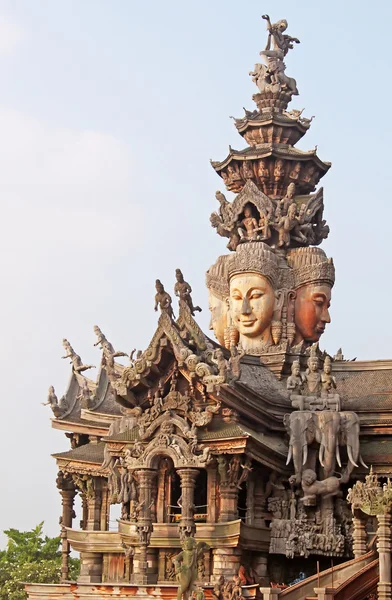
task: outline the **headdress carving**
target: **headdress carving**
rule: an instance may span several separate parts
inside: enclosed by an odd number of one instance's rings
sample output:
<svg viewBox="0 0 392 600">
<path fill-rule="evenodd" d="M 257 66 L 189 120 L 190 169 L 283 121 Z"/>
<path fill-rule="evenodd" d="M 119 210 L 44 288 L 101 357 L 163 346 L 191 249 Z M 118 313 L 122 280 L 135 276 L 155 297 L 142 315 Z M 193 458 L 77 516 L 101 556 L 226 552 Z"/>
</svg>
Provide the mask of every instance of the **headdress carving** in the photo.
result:
<svg viewBox="0 0 392 600">
<path fill-rule="evenodd" d="M 275 289 L 279 275 L 279 262 L 277 257 L 267 245 L 262 242 L 256 242 L 239 245 L 234 255 L 229 256 L 228 265 L 228 271 L 229 279 L 239 273 L 243 273 L 250 272 L 257 273 L 267 278 L 271 284 Z"/>
<path fill-rule="evenodd" d="M 224 255 L 218 257 L 217 261 L 209 268 L 206 274 L 206 284 L 208 289 L 218 297 L 223 300 L 225 300 L 229 294 L 228 269 L 228 259 L 231 258 L 230 255 Z"/>
<path fill-rule="evenodd" d="M 335 269 L 332 258 L 328 258 L 322 249 L 315 247 L 302 247 L 292 250 L 287 257 L 287 262 L 294 272 L 294 286 L 297 288 L 310 283 L 326 283 L 333 287 L 335 280 Z"/>
</svg>

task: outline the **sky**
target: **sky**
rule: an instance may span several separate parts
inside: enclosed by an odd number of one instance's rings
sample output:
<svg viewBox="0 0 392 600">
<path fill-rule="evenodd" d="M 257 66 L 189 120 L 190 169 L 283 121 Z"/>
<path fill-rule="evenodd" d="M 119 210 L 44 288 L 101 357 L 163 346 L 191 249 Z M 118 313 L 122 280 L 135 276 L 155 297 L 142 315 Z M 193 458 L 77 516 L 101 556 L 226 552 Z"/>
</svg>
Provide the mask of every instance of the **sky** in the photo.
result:
<svg viewBox="0 0 392 600">
<path fill-rule="evenodd" d="M 332 232 L 322 247 L 334 258 L 337 279 L 331 306 L 332 321 L 322 339 L 321 347 L 333 355 L 341 345 L 346 358 L 371 359 L 391 358 L 392 323 L 387 309 L 392 292 L 390 247 L 392 216 L 389 163 L 391 136 L 390 28 L 392 3 L 355 0 L 316 2 L 309 0 L 184 1 L 86 0 L 0 0 L 0 273 L 2 288 L 0 298 L 2 401 L 0 531 L 12 527 L 26 530 L 44 520 L 47 534 L 57 535 L 61 503 L 55 484 L 56 468 L 51 453 L 66 450 L 70 445 L 64 434 L 51 428 L 49 407 L 43 407 L 49 385 L 54 385 L 59 398 L 66 389 L 71 367 L 62 357 L 62 337 L 67 337 L 84 362 L 100 364 L 92 326 L 98 324 L 117 350 L 146 349 L 155 329 L 158 316 L 153 311 L 156 277 L 172 292 L 177 266 L 194 288 L 193 300 L 204 309 L 197 321 L 207 333 L 209 320 L 205 272 L 226 249 L 224 240 L 210 227 L 209 214 L 216 209 L 215 191 L 224 187 L 208 161 L 225 159 L 230 144 L 238 150 L 246 146 L 229 116 L 242 117 L 244 107 L 253 110 L 252 94 L 257 91 L 249 75 L 266 40 L 264 12 L 274 21 L 285 17 L 289 23 L 288 33 L 302 40 L 286 57 L 287 74 L 297 80 L 300 96 L 292 101 L 291 108 L 305 108 L 304 116 L 315 116 L 311 129 L 297 147 L 306 150 L 318 145 L 318 156 L 334 165 L 323 180 L 325 213 Z"/>
</svg>

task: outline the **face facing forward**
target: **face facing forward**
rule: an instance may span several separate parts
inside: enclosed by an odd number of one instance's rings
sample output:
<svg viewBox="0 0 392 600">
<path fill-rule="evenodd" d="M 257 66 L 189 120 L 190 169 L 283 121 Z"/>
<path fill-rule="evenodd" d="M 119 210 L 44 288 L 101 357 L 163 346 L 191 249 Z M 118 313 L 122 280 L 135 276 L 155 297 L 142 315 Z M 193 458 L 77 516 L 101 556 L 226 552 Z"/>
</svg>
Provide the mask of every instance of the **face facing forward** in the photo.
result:
<svg viewBox="0 0 392 600">
<path fill-rule="evenodd" d="M 317 342 L 324 332 L 326 324 L 331 322 L 329 311 L 331 296 L 331 287 L 326 284 L 311 284 L 298 288 L 295 303 L 296 344 L 303 340 L 307 342 Z"/>
<path fill-rule="evenodd" d="M 240 274 L 234 276 L 230 282 L 230 296 L 229 300 L 231 317 L 234 325 L 241 335 L 252 338 L 260 336 L 265 332 L 269 332 L 269 328 L 273 315 L 275 300 L 275 296 L 274 291 L 267 279 L 258 274 Z"/>
<path fill-rule="evenodd" d="M 209 308 L 211 315 L 210 325 L 209 329 L 214 331 L 214 334 L 216 338 L 223 347 L 224 344 L 224 333 L 227 326 L 227 320 L 228 308 L 226 302 L 214 294 L 213 292 L 209 291 Z"/>
</svg>

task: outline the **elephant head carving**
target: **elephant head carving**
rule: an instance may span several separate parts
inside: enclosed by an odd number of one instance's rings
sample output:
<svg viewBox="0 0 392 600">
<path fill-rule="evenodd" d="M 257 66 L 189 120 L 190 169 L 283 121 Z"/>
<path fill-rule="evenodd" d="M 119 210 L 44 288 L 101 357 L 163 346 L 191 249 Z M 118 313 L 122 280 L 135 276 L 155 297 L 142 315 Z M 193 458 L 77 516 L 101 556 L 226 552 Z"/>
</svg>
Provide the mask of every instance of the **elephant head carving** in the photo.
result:
<svg viewBox="0 0 392 600">
<path fill-rule="evenodd" d="M 366 468 L 368 468 L 364 462 L 360 454 L 359 441 L 359 428 L 360 430 L 359 418 L 357 414 L 353 412 L 340 412 L 340 437 L 339 441 L 340 445 L 347 447 L 347 453 L 349 462 L 343 474 L 342 479 L 344 483 L 348 482 L 354 467 L 358 467 L 358 461 Z"/>
<path fill-rule="evenodd" d="M 308 411 L 298 411 L 284 416 L 284 423 L 287 431 L 290 437 L 289 444 L 289 451 L 286 463 L 287 465 L 293 460 L 295 472 L 295 479 L 297 484 L 300 484 L 303 467 L 306 464 L 308 456 L 308 446 L 313 442 L 315 435 L 315 426 L 312 412 Z"/>
<path fill-rule="evenodd" d="M 316 439 L 320 443 L 319 452 L 319 461 L 324 470 L 325 477 L 330 477 L 335 470 L 336 460 L 341 468 L 341 464 L 339 448 L 339 434 L 341 422 L 339 412 L 331 411 L 322 411 L 318 413 L 314 413 L 317 420 Z"/>
</svg>

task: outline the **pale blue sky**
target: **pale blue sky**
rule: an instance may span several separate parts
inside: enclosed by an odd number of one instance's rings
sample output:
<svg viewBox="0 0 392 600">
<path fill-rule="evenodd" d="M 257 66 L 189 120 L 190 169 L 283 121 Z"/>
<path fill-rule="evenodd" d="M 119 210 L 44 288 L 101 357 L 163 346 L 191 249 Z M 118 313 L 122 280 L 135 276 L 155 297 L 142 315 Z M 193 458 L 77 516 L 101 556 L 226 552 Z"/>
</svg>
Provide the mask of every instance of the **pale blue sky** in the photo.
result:
<svg viewBox="0 0 392 600">
<path fill-rule="evenodd" d="M 41 406 L 52 383 L 60 397 L 71 371 L 62 357 L 61 339 L 67 337 L 84 360 L 99 365 L 100 355 L 94 347 L 93 324 L 98 324 L 118 350 L 145 349 L 153 333 L 157 317 L 153 310 L 154 282 L 158 276 L 172 292 L 175 267 L 181 267 L 194 289 L 194 300 L 204 308 L 198 322 L 207 330 L 209 318 L 204 273 L 226 246 L 210 227 L 209 214 L 216 208 L 214 192 L 224 188 L 208 162 L 225 158 L 230 143 L 235 149 L 245 146 L 228 115 L 242 116 L 242 107 L 253 108 L 251 97 L 256 90 L 248 75 L 266 41 L 265 24 L 259 16 L 267 11 L 273 20 L 287 18 L 290 33 L 302 40 L 286 59 L 288 75 L 296 78 L 300 92 L 291 107 L 306 108 L 305 116 L 316 115 L 311 130 L 298 146 L 308 150 L 318 144 L 319 157 L 334 164 L 324 180 L 326 215 L 332 232 L 323 247 L 335 260 L 337 279 L 331 311 L 333 320 L 320 345 L 333 354 L 341 345 L 347 358 L 389 358 L 392 354 L 389 342 L 392 332 L 389 313 L 391 257 L 390 247 L 392 215 L 390 187 L 391 120 L 390 41 L 391 2 L 293 0 L 268 2 L 222 0 L 190 2 L 182 0 L 138 2 L 131 0 L 0 0 L 0 170 L 1 232 L 0 239 L 2 404 L 2 493 L 0 527 L 30 528 L 45 518 L 47 533 L 57 534 L 61 500 L 55 487 L 56 468 L 50 453 L 68 448 L 64 434 L 50 429 L 50 410 Z"/>
</svg>

